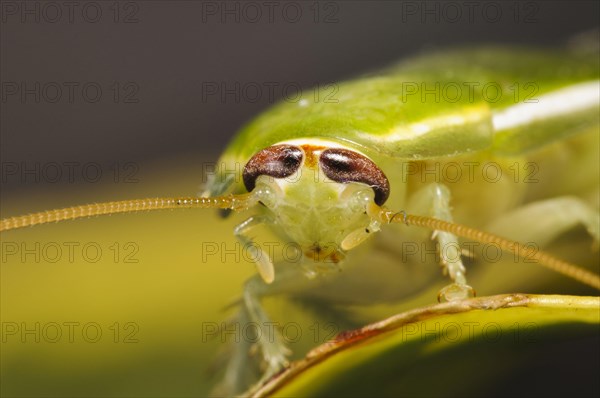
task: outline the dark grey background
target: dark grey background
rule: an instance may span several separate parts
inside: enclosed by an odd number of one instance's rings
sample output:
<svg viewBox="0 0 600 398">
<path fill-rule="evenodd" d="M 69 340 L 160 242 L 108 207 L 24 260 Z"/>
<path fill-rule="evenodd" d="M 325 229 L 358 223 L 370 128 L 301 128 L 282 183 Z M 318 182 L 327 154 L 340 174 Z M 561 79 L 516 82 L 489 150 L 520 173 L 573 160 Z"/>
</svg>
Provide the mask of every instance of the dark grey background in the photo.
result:
<svg viewBox="0 0 600 398">
<path fill-rule="evenodd" d="M 1 78 L 2 82 L 1 149 L 2 162 L 115 162 L 140 162 L 192 152 L 213 161 L 239 127 L 271 103 L 266 91 L 255 102 L 242 94 L 238 103 L 232 94 L 224 100 L 215 95 L 203 98 L 203 83 L 233 85 L 276 83 L 275 99 L 281 98 L 283 83 L 309 87 L 319 83 L 339 80 L 379 67 L 421 50 L 470 43 L 506 43 L 558 45 L 574 34 L 598 26 L 599 1 L 499 1 L 473 6 L 471 2 L 415 1 L 346 1 L 328 2 L 298 1 L 288 7 L 285 2 L 271 2 L 274 11 L 271 18 L 266 2 L 245 2 L 150 1 L 120 2 L 116 15 L 113 1 L 79 2 L 72 14 L 64 3 L 25 2 L 31 13 L 23 13 L 23 2 L 2 1 Z M 22 100 L 20 94 L 12 95 L 8 91 L 16 85 L 35 89 L 36 82 L 41 83 L 39 104 L 31 93 Z M 89 83 L 101 87 L 102 94 L 96 103 L 83 95 L 82 87 Z M 55 85 L 62 87 L 62 98 L 52 103 Z M 10 180 L 3 183 L 4 190 L 19 187 L 22 183 Z M 76 85 L 71 103 L 67 84 Z M 292 21 L 297 8 L 303 12 L 297 23 Z M 119 99 L 114 98 L 114 82 L 119 84 Z M 263 16 L 254 21 L 257 6 Z M 218 14 L 227 7 L 233 14 Z"/>
</svg>

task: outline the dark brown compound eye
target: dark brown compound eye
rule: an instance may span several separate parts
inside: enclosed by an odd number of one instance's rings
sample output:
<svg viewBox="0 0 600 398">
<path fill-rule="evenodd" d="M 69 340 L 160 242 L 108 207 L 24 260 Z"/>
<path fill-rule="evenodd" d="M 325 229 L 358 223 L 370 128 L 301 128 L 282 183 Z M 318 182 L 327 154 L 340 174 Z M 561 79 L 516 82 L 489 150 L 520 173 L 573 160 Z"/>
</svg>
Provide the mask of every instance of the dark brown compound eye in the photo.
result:
<svg viewBox="0 0 600 398">
<path fill-rule="evenodd" d="M 341 183 L 357 182 L 369 185 L 374 191 L 375 195 L 374 200 L 377 205 L 382 205 L 388 199 L 390 192 L 390 186 L 387 178 L 381 170 L 374 162 L 362 155 L 353 151 L 340 148 L 332 148 L 322 151 L 320 158 L 320 164 L 323 171 L 328 178 L 334 181 Z"/>
<path fill-rule="evenodd" d="M 275 145 L 266 148 L 254 155 L 246 165 L 243 171 L 243 179 L 246 189 L 250 192 L 255 188 L 256 180 L 259 176 L 264 175 L 276 178 L 284 178 L 289 176 L 296 172 L 302 163 L 303 155 L 303 151 L 298 147 L 291 145 Z"/>
</svg>

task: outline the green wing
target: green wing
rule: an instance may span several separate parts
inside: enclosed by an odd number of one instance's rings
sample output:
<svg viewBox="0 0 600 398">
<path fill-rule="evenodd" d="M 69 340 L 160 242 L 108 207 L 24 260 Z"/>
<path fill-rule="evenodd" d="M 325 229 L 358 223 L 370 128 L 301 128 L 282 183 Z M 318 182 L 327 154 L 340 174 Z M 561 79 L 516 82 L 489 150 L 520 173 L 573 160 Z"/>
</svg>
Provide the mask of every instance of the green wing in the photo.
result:
<svg viewBox="0 0 600 398">
<path fill-rule="evenodd" d="M 525 48 L 487 47 L 472 49 L 461 49 L 424 55 L 404 61 L 385 70 L 350 81 L 318 88 L 305 92 L 299 101 L 279 103 L 256 118 L 242 129 L 223 154 L 220 163 L 230 170 L 238 169 L 258 150 L 281 141 L 302 138 L 318 138 L 341 142 L 376 157 L 385 156 L 407 159 L 425 159 L 490 149 L 500 153 L 522 153 L 573 133 L 598 122 L 598 104 L 590 104 L 558 116 L 548 115 L 515 126 L 505 122 L 501 131 L 494 124 L 494 116 L 503 114 L 518 105 L 528 104 L 525 115 L 544 107 L 544 96 L 586 82 L 598 86 L 599 57 L 597 53 L 580 53 L 572 51 L 553 51 Z M 221 191 L 226 177 L 216 177 L 221 183 Z M 228 186 L 239 179 L 229 177 Z"/>
</svg>

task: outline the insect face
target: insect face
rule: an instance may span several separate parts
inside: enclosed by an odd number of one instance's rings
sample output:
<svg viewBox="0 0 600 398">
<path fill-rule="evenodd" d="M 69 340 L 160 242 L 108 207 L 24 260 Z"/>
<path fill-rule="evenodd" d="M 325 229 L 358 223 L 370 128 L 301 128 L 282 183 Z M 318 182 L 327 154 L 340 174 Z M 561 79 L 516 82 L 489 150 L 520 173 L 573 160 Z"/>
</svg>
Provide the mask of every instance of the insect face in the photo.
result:
<svg viewBox="0 0 600 398">
<path fill-rule="evenodd" d="M 265 212 L 280 235 L 298 245 L 305 257 L 318 262 L 338 263 L 344 256 L 344 252 L 364 241 L 371 233 L 377 231 L 379 226 L 364 212 L 369 203 L 383 204 L 389 195 L 390 190 L 387 178 L 374 162 L 361 153 L 330 142 L 313 142 L 305 140 L 274 145 L 260 151 L 247 162 L 243 174 L 244 183 L 249 192 L 257 188 L 261 193 L 261 202 L 265 207 Z"/>
</svg>

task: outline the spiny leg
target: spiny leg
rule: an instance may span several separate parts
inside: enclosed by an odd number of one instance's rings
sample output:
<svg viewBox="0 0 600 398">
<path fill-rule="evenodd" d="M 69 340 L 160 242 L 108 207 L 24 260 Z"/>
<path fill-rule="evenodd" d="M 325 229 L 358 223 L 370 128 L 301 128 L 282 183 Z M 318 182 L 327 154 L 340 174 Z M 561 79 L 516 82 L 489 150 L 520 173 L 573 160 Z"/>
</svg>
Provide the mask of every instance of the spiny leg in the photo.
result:
<svg viewBox="0 0 600 398">
<path fill-rule="evenodd" d="M 252 216 L 235 227 L 234 234 L 236 237 L 248 252 L 256 266 L 259 273 L 266 283 L 271 283 L 274 279 L 274 267 L 272 261 L 266 252 L 260 248 L 248 234 L 250 230 L 257 226 L 272 223 L 271 219 L 265 216 Z"/>
<path fill-rule="evenodd" d="M 243 304 L 248 314 L 249 320 L 259 328 L 260 337 L 257 343 L 262 354 L 266 367 L 263 374 L 263 379 L 268 378 L 282 369 L 288 362 L 286 358 L 291 352 L 283 342 L 283 338 L 276 327 L 276 323 L 271 321 L 263 309 L 260 303 L 260 297 L 265 294 L 268 288 L 263 281 L 258 278 L 251 278 L 245 285 L 243 296 Z"/>
<path fill-rule="evenodd" d="M 461 250 L 457 236 L 450 233 L 441 231 L 434 231 L 433 238 L 438 242 L 439 250 L 440 260 L 445 272 L 450 276 L 454 283 L 443 288 L 439 293 L 439 297 L 448 301 L 466 298 L 474 294 L 473 290 L 467 283 L 465 273 L 466 271 L 461 258 Z M 438 219 L 451 222 L 453 221 L 450 204 L 450 190 L 445 186 L 438 183 L 433 183 L 426 186 L 412 195 L 409 199 L 407 209 L 414 214 L 425 214 Z"/>
<path fill-rule="evenodd" d="M 258 368 L 258 364 L 253 354 L 253 348 L 256 346 L 254 340 L 247 338 L 246 333 L 240 332 L 246 330 L 246 326 L 250 324 L 248 313 L 242 305 L 235 317 L 227 324 L 226 328 L 231 327 L 233 330 L 233 339 L 227 343 L 231 345 L 228 350 L 228 356 L 224 374 L 222 379 L 212 390 L 210 396 L 218 397 L 238 395 L 245 391 L 258 377 L 259 372 Z M 221 334 L 230 330 L 221 330 Z"/>
<path fill-rule="evenodd" d="M 275 323 L 271 322 L 261 306 L 259 298 L 268 293 L 271 287 L 277 287 L 278 283 L 272 284 L 275 278 L 274 267 L 272 260 L 269 256 L 254 240 L 249 234 L 253 228 L 273 222 L 268 216 L 251 216 L 235 227 L 234 234 L 256 265 L 260 277 L 254 276 L 246 282 L 239 312 L 236 318 L 240 328 L 244 330 L 251 326 L 257 328 L 257 339 L 252 345 L 247 341 L 246 336 L 242 336 L 241 341 L 234 342 L 233 353 L 227 367 L 224 379 L 215 391 L 220 393 L 235 394 L 243 392 L 248 386 L 247 370 L 252 366 L 250 351 L 256 347 L 262 355 L 266 368 L 264 374 L 269 377 L 287 364 L 286 356 L 290 352 L 283 343 L 275 327 Z"/>
<path fill-rule="evenodd" d="M 285 345 L 283 336 L 279 333 L 278 322 L 272 322 L 262 307 L 261 298 L 278 294 L 291 294 L 303 290 L 307 284 L 314 284 L 305 275 L 301 267 L 293 263 L 287 263 L 278 268 L 277 278 L 270 284 L 266 284 L 260 276 L 256 275 L 249 279 L 245 284 L 237 321 L 240 322 L 240 329 L 244 329 L 248 324 L 257 328 L 257 338 L 250 344 L 246 340 L 235 342 L 233 349 L 233 354 L 227 368 L 224 380 L 217 391 L 223 395 L 233 395 L 242 393 L 252 385 L 248 383 L 248 369 L 255 365 L 250 350 L 257 348 L 257 354 L 266 368 L 261 369 L 262 378 L 253 380 L 259 383 L 269 378 L 286 366 L 288 362 L 286 358 L 291 352 Z"/>
</svg>

